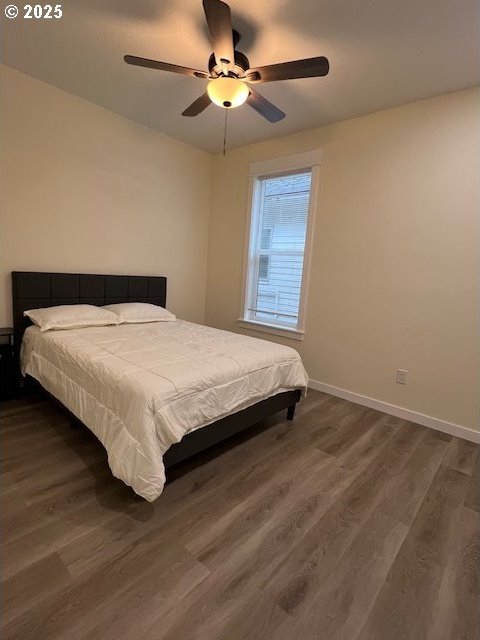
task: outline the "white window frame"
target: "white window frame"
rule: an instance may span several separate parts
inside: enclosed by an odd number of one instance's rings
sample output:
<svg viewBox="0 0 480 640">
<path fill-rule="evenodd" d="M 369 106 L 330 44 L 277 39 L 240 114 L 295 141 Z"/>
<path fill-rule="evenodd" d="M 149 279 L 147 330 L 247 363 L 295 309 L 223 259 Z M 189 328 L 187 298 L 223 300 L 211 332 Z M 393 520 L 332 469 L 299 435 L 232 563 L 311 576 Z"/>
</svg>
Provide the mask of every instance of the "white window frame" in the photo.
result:
<svg viewBox="0 0 480 640">
<path fill-rule="evenodd" d="M 319 171 L 321 164 L 321 150 L 317 149 L 305 153 L 297 154 L 262 162 L 250 164 L 248 210 L 247 225 L 245 238 L 242 297 L 240 315 L 238 322 L 240 326 L 248 329 L 300 340 L 304 339 L 306 328 L 306 311 L 316 209 L 318 200 L 319 178 Z M 262 189 L 262 179 L 270 177 L 276 177 L 302 171 L 311 170 L 311 181 L 302 277 L 298 320 L 296 328 L 248 318 L 248 309 L 252 307 L 252 302 L 250 298 L 252 290 L 252 281 L 256 278 L 249 268 L 256 249 L 250 244 L 252 227 L 259 223 L 258 218 L 254 213 L 260 209 L 258 205 Z"/>
</svg>

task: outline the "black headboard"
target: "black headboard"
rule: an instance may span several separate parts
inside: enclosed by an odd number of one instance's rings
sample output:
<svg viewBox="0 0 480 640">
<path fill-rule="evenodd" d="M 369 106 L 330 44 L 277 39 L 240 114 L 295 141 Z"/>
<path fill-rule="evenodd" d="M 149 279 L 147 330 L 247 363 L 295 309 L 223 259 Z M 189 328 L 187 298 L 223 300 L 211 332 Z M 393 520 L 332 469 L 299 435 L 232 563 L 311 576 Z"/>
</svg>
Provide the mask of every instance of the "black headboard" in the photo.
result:
<svg viewBox="0 0 480 640">
<path fill-rule="evenodd" d="M 76 274 L 68 273 L 23 272 L 14 271 L 12 275 L 13 315 L 16 348 L 19 349 L 23 337 L 23 333 L 30 323 L 29 319 L 23 316 L 24 310 L 67 304 L 90 304 L 98 306 L 124 302 L 145 302 L 166 307 L 166 291 L 167 281 L 166 277 L 113 275 Z"/>
</svg>

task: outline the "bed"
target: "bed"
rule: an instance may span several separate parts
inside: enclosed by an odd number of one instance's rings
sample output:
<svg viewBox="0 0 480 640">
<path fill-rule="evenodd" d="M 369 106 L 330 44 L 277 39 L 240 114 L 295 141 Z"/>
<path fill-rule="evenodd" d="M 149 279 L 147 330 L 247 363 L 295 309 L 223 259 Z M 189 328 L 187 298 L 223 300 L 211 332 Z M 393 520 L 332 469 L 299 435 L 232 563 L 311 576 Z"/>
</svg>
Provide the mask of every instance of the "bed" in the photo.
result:
<svg viewBox="0 0 480 640">
<path fill-rule="evenodd" d="M 15 338 L 22 373 L 35 379 L 95 434 L 106 448 L 112 473 L 134 489 L 136 493 L 151 502 L 161 494 L 165 481 L 165 468 L 185 459 L 282 409 L 288 409 L 290 420 L 307 382 L 306 374 L 297 352 L 285 346 L 183 321 L 135 324 L 41 332 L 22 315 L 26 309 L 80 303 L 100 306 L 120 302 L 148 302 L 166 307 L 166 277 L 155 277 L 14 272 L 12 276 Z"/>
</svg>

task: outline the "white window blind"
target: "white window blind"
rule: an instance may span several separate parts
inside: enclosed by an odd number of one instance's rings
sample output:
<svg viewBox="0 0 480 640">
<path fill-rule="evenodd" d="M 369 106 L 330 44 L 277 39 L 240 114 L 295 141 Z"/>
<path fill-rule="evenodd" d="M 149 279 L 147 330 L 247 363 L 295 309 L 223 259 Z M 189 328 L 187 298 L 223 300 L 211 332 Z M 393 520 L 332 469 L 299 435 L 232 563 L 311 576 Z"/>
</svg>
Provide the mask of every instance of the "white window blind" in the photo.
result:
<svg viewBox="0 0 480 640">
<path fill-rule="evenodd" d="M 245 319 L 290 328 L 297 328 L 299 317 L 304 259 L 308 220 L 311 178 L 311 170 L 278 176 L 257 178 L 254 191 L 248 265 Z"/>
</svg>

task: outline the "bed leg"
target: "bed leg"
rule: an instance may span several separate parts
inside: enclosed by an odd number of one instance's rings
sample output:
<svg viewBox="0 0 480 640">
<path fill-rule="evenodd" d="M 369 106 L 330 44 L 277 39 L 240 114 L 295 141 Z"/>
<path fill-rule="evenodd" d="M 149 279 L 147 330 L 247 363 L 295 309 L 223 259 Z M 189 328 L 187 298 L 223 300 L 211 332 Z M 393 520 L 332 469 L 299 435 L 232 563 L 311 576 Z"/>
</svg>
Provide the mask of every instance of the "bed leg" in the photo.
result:
<svg viewBox="0 0 480 640">
<path fill-rule="evenodd" d="M 288 407 L 287 412 L 287 420 L 292 421 L 294 418 L 296 403 Z"/>
</svg>

